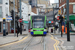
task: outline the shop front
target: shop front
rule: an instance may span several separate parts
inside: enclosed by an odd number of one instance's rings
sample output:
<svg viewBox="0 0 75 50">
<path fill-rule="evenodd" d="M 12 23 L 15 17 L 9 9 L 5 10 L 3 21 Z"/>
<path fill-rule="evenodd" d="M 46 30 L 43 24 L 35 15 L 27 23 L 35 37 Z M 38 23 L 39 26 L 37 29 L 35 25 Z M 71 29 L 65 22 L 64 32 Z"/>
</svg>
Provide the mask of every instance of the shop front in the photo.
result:
<svg viewBox="0 0 75 50">
<path fill-rule="evenodd" d="M 70 15 L 69 18 L 70 23 L 69 21 L 70 32 L 71 31 L 75 31 L 75 15 Z M 67 21 L 67 18 L 66 19 Z"/>
<path fill-rule="evenodd" d="M 23 21 L 23 28 L 24 30 L 28 30 L 28 27 L 29 21 Z"/>
</svg>

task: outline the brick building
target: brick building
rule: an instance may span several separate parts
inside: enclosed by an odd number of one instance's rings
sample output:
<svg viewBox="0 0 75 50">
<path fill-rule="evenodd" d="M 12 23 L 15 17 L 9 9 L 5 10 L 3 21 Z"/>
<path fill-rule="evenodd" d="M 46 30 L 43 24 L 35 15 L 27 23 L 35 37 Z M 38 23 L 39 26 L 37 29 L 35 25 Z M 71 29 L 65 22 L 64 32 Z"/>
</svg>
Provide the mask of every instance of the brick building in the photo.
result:
<svg viewBox="0 0 75 50">
<path fill-rule="evenodd" d="M 71 30 L 75 31 L 75 0 L 69 0 L 69 14 L 70 26 L 70 30 Z M 59 7 L 61 11 L 61 14 L 65 16 L 66 20 L 67 19 L 66 15 L 67 11 L 66 10 L 66 2 L 68 1 L 64 0 L 59 0 Z M 66 21 L 65 20 L 65 22 L 66 22 Z M 71 25 L 72 24 L 74 25 Z"/>
<path fill-rule="evenodd" d="M 75 0 L 69 0 L 69 12 L 70 16 L 71 14 L 75 14 Z M 61 9 L 61 13 L 64 14 L 65 13 L 66 15 L 66 10 L 65 12 L 66 8 L 66 0 L 59 0 L 59 8 Z"/>
</svg>

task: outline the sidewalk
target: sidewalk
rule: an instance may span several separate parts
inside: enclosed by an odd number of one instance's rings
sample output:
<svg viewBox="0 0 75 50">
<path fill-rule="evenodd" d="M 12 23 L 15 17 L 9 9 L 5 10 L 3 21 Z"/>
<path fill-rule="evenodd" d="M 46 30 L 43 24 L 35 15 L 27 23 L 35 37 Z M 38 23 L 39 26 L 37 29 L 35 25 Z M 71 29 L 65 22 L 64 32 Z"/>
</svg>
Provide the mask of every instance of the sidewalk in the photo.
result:
<svg viewBox="0 0 75 50">
<path fill-rule="evenodd" d="M 70 41 L 67 41 L 67 35 L 63 35 L 63 37 L 58 37 L 58 39 L 60 39 L 64 41 L 63 47 L 67 49 L 65 50 L 75 50 L 75 35 L 70 35 Z"/>
<path fill-rule="evenodd" d="M 62 47 L 66 49 L 67 50 L 75 50 L 75 34 L 71 34 L 70 37 L 70 41 L 67 41 L 67 34 L 64 34 L 62 38 L 61 35 L 62 34 L 55 34 L 57 35 L 53 35 L 53 36 L 58 38 L 60 40 L 58 41 L 62 41 L 60 42 L 64 45 Z M 62 43 L 62 42 L 63 42 L 64 43 Z"/>
<path fill-rule="evenodd" d="M 23 39 L 24 37 L 28 35 L 28 31 L 23 31 L 21 36 L 20 33 L 17 38 L 17 33 L 15 37 L 14 34 L 15 33 L 9 33 L 8 35 L 4 36 L 2 35 L 4 34 L 0 34 L 0 45 L 1 45 L 13 42 Z"/>
</svg>

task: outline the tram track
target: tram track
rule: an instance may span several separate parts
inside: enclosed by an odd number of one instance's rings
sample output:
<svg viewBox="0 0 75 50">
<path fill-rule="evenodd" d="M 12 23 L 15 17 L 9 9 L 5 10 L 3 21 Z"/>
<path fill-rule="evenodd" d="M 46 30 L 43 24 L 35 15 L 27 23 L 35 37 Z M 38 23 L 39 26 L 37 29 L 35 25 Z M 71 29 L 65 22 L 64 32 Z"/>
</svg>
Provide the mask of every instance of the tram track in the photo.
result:
<svg viewBox="0 0 75 50">
<path fill-rule="evenodd" d="M 27 50 L 25 49 L 29 46 L 33 39 L 33 36 L 28 42 L 27 44 L 26 42 L 26 46 L 22 49 L 25 50 Z"/>
<path fill-rule="evenodd" d="M 33 47 L 37 45 L 42 44 L 43 46 L 43 50 L 47 50 L 46 49 L 45 39 L 44 41 L 45 37 L 42 36 L 41 40 L 39 40 L 41 41 L 35 44 L 31 45 L 30 44 L 33 40 L 32 38 L 23 49 L 24 50 L 28 50 L 29 47 Z M 33 38 L 34 38 L 34 37 L 33 36 Z"/>
</svg>

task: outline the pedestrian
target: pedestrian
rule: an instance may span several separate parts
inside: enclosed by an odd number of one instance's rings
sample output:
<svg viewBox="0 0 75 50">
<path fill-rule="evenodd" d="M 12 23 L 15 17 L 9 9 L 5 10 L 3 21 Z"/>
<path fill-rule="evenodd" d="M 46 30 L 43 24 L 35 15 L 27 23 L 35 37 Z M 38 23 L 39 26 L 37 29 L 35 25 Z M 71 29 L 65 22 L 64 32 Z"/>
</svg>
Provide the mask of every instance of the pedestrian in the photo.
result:
<svg viewBox="0 0 75 50">
<path fill-rule="evenodd" d="M 18 25 L 17 28 L 17 38 L 18 36 L 18 35 L 20 31 L 20 29 Z"/>
<path fill-rule="evenodd" d="M 66 24 L 65 30 L 65 34 L 67 34 L 67 26 Z"/>
<path fill-rule="evenodd" d="M 58 22 L 56 22 L 55 24 L 55 28 L 57 31 L 58 27 Z"/>
<path fill-rule="evenodd" d="M 64 33 L 64 25 L 62 25 L 62 33 Z"/>
</svg>

